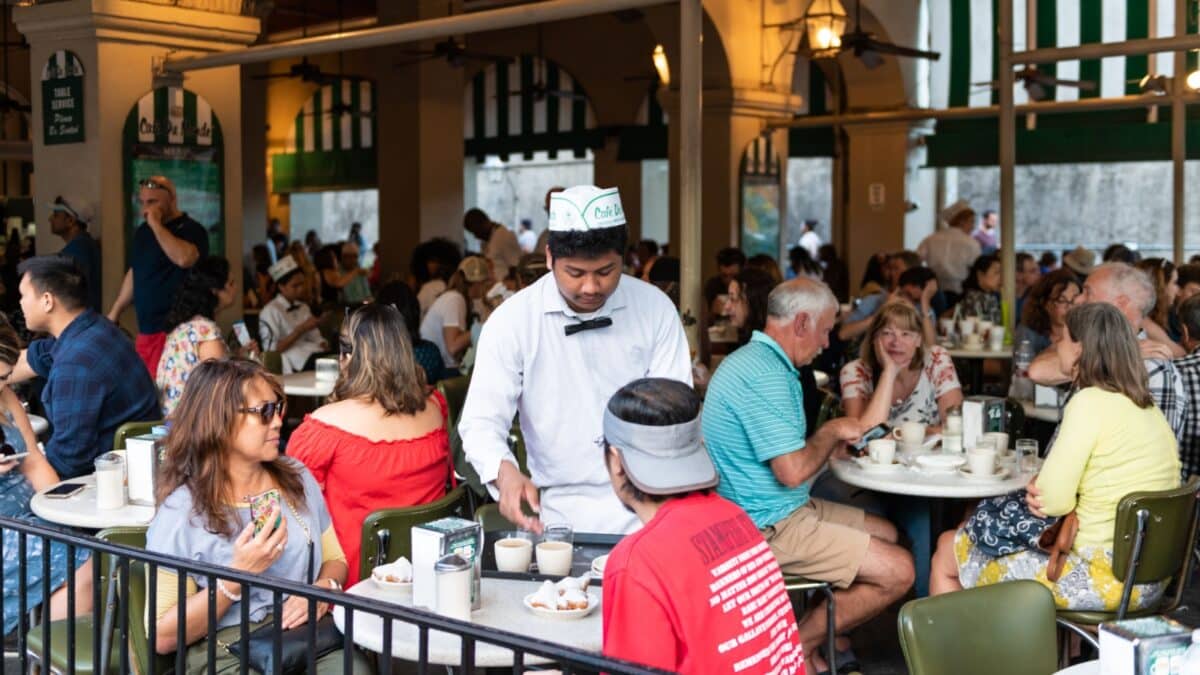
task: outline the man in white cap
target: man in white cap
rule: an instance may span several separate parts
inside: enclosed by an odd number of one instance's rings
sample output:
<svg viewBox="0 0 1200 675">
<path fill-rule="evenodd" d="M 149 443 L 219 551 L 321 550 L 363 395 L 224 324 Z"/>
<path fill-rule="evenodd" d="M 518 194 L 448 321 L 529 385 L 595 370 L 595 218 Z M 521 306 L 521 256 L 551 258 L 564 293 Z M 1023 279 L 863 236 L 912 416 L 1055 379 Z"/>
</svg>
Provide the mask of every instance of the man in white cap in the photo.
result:
<svg viewBox="0 0 1200 675">
<path fill-rule="evenodd" d="M 949 226 L 926 237 L 919 245 L 917 251 L 926 263 L 937 275 L 938 283 L 950 305 L 956 304 L 962 293 L 962 284 L 969 274 L 970 267 L 981 254 L 981 245 L 971 236 L 975 226 L 975 213 L 964 200 L 960 200 L 942 210 L 942 219 Z"/>
<path fill-rule="evenodd" d="M 310 307 L 300 300 L 305 290 L 305 277 L 295 260 L 289 255 L 285 255 L 267 270 L 276 285 L 279 293 L 260 311 L 260 329 L 263 350 L 281 352 L 284 374 L 302 371 L 312 356 L 327 351 L 328 347 L 317 328 L 321 319 L 312 315 Z"/>
<path fill-rule="evenodd" d="M 484 326 L 477 348 L 476 364 L 459 425 L 466 457 L 499 501 L 502 515 L 521 527 L 540 530 L 542 522 L 567 522 L 580 532 L 627 533 L 640 525 L 613 494 L 604 461 L 595 444 L 602 434 L 602 413 L 611 395 L 630 381 L 646 377 L 663 377 L 691 384 L 689 348 L 676 310 L 667 296 L 650 284 L 622 275 L 622 258 L 628 237 L 618 190 L 579 185 L 551 196 L 546 275 L 499 306 Z M 507 443 L 514 415 L 518 411 L 531 476 L 522 475 Z"/>
<path fill-rule="evenodd" d="M 51 211 L 50 224 L 52 233 L 64 240 L 65 244 L 59 254 L 74 258 L 84 273 L 89 308 L 98 312 L 101 308 L 101 253 L 97 243 L 87 230 L 89 223 L 93 220 L 94 214 L 91 204 L 78 200 L 69 203 L 63 196 L 59 195 L 48 205 Z"/>
</svg>

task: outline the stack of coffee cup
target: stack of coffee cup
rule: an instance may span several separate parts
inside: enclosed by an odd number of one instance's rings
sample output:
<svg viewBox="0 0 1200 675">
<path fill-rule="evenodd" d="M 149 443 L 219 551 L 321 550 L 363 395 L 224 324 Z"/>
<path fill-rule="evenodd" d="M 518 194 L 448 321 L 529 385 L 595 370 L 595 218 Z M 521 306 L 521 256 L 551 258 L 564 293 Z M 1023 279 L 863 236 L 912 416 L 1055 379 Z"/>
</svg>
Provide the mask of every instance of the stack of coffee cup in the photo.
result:
<svg viewBox="0 0 1200 675">
<path fill-rule="evenodd" d="M 959 327 L 961 338 L 961 345 L 964 349 L 973 350 L 978 350 L 983 348 L 983 335 L 977 332 L 978 328 L 977 320 L 973 317 L 969 317 L 959 320 Z"/>
</svg>

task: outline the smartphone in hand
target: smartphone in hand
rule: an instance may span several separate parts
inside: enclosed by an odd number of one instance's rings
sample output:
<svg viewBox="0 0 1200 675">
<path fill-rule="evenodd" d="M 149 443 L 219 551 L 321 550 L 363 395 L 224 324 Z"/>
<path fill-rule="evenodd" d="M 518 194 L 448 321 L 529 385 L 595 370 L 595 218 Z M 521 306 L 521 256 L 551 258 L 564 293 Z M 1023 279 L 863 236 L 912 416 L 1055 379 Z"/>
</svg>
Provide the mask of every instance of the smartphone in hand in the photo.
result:
<svg viewBox="0 0 1200 675">
<path fill-rule="evenodd" d="M 240 345 L 244 347 L 250 344 L 252 338 L 244 321 L 238 321 L 233 324 L 234 332 Z"/>
<path fill-rule="evenodd" d="M 275 521 L 271 528 L 273 530 L 282 524 L 281 495 L 278 489 L 270 489 L 258 495 L 246 498 L 249 505 L 251 518 L 254 524 L 254 533 L 256 537 L 268 524 L 268 520 L 274 511 Z"/>
<path fill-rule="evenodd" d="M 863 456 L 870 441 L 886 437 L 891 433 L 891 428 L 885 424 L 880 424 L 866 431 L 858 442 L 850 444 L 851 452 L 852 456 Z"/>
</svg>

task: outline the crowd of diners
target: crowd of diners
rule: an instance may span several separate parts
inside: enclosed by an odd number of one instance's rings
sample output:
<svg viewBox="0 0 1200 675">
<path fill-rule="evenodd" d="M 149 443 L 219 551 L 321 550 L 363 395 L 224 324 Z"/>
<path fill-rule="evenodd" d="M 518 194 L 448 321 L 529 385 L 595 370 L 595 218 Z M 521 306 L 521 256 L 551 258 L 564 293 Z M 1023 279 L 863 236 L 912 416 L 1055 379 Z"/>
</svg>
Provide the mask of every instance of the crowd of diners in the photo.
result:
<svg viewBox="0 0 1200 675">
<path fill-rule="evenodd" d="M 358 268 L 361 229 L 340 244 L 290 242 L 275 223 L 239 290 L 227 260 L 210 254 L 205 228 L 179 210 L 173 182 L 157 175 L 138 183 L 144 221 L 135 231 L 125 283 L 106 317 L 92 300 L 98 273 L 71 251 L 26 259 L 17 270 L 20 309 L 0 325 L 0 393 L 5 441 L 29 455 L 0 466 L 0 515 L 30 520 L 33 493 L 90 472 L 122 423 L 169 420 L 148 549 L 338 591 L 358 581 L 361 523 L 373 510 L 435 502 L 458 480 L 450 447 L 456 430 L 469 465 L 507 520 L 535 533 L 551 522 L 568 522 L 576 531 L 621 534 L 603 577 L 604 653 L 684 673 L 731 669 L 826 672 L 824 602 L 797 616 L 786 596 L 784 574 L 824 581 L 835 587 L 838 672 L 856 667 L 850 632 L 911 592 L 915 567 L 902 530 L 862 492 L 851 490 L 826 469 L 871 427 L 916 422 L 936 433 L 964 399 L 963 385 L 939 332 L 939 319 L 1016 320 L 1015 343 L 1035 350 L 1028 378 L 1067 392 L 1060 425 L 1023 499 L 1036 517 L 1077 513 L 1080 529 L 1061 578 L 1046 580 L 1047 555 L 1034 549 L 990 557 L 962 527 L 942 533 L 932 560 L 931 593 L 1032 578 L 1050 587 L 1059 608 L 1112 610 L 1122 587 L 1111 571 L 1116 503 L 1129 492 L 1173 488 L 1200 466 L 1200 264 L 1144 259 L 1122 246 L 1097 255 L 1080 247 L 1057 259 L 1018 254 L 1016 270 L 1005 270 L 995 250 L 995 217 L 956 203 L 944 212 L 945 226 L 912 250 L 874 255 L 853 298 L 846 266 L 810 223 L 782 269 L 776 259 L 727 247 L 716 256 L 719 274 L 705 282 L 702 328 L 729 326 L 735 341 L 720 355 L 690 349 L 678 311 L 679 261 L 655 241 L 629 242 L 619 191 L 583 185 L 546 193 L 547 231 L 517 233 L 471 208 L 463 225 L 481 244 L 481 254 L 464 255 L 457 243 L 437 238 L 415 248 L 409 270 Z M 248 603 L 251 629 L 277 618 L 286 630 L 310 621 L 306 599 L 291 597 L 274 618 L 270 591 L 217 580 L 215 635 L 208 635 L 208 581 L 161 568 L 151 622 L 160 652 L 186 645 L 189 668 L 206 666 L 208 640 L 228 641 L 241 627 L 240 603 Z M 52 618 L 66 617 L 67 550 L 31 538 L 24 562 L 4 531 L 5 633 L 17 627 L 19 567 L 27 569 L 26 604 L 49 603 Z M 336 358 L 340 370 L 330 398 L 297 420 L 289 417 L 279 374 L 310 370 L 320 357 Z M 217 323 L 243 294 L 260 301 L 252 339 L 233 339 Z M 761 607 L 748 625 L 713 591 L 741 583 L 754 584 Z M 246 499 L 272 489 L 281 492 L 277 526 L 253 528 Z M 14 386 L 38 385 L 29 402 L 49 419 L 50 431 L 40 447 Z M 75 613 L 91 612 L 91 559 L 78 550 Z M 455 431 L 439 381 L 471 378 Z M 88 237 L 82 216 L 60 197 L 57 231 Z M 527 451 L 527 470 L 521 469 L 508 441 L 516 418 Z M 1006 274 L 1016 274 L 1018 301 L 1009 308 L 998 295 Z M 1164 588 L 1138 587 L 1134 607 L 1152 605 Z M 320 656 L 319 671 L 336 672 L 343 664 L 341 652 Z M 131 338 L 117 323 L 132 304 L 138 333 Z M 48 557 L 52 595 L 42 598 L 41 560 Z M 218 649 L 218 671 L 238 666 L 237 657 Z M 826 397 L 841 411 L 818 425 Z M 187 599 L 182 624 L 176 607 L 180 583 Z M 834 378 L 818 389 L 814 364 Z M 368 659 L 355 652 L 355 671 L 370 670 Z"/>
</svg>

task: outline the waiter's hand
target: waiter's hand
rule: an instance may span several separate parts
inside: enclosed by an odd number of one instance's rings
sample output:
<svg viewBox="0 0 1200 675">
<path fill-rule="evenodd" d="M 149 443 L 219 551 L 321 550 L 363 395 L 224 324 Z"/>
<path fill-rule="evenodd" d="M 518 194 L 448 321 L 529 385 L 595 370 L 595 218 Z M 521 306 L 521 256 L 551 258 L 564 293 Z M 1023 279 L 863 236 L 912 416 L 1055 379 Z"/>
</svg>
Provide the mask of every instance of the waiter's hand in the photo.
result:
<svg viewBox="0 0 1200 675">
<path fill-rule="evenodd" d="M 532 517 L 526 515 L 522 503 L 528 504 L 530 510 L 535 513 L 540 513 L 539 493 L 537 488 L 528 477 L 523 474 L 516 465 L 508 461 L 501 461 L 495 484 L 500 493 L 499 506 L 501 514 L 512 523 L 522 529 L 530 530 L 540 534 L 542 530 L 542 524 L 536 516 Z"/>
</svg>

